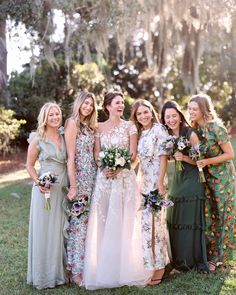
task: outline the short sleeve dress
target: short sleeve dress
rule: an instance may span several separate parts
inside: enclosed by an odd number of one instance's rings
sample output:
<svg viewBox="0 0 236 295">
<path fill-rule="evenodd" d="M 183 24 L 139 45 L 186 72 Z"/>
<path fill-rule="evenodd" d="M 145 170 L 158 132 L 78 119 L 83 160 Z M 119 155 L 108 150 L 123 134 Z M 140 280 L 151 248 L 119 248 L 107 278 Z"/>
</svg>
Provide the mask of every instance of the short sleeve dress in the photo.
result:
<svg viewBox="0 0 236 295">
<path fill-rule="evenodd" d="M 206 178 L 206 193 L 207 197 L 206 204 L 206 221 L 208 256 L 209 260 L 218 262 L 219 261 L 223 262 L 226 260 L 231 260 L 236 258 L 236 225 L 236 199 L 235 188 L 236 184 L 235 179 L 235 169 L 232 161 L 227 161 L 220 164 L 210 165 L 204 169 L 204 171 Z M 220 145 L 228 142 L 229 140 L 226 128 L 225 128 L 221 122 L 216 121 L 207 124 L 202 130 L 202 135 L 206 140 L 209 147 L 207 157 L 215 157 L 222 154 L 223 152 Z"/>
<path fill-rule="evenodd" d="M 150 270 L 156 270 L 164 268 L 170 261 L 169 254 L 169 237 L 167 229 L 166 216 L 166 209 L 163 208 L 154 216 L 147 207 L 146 209 L 142 210 L 142 243 L 144 266 Z M 138 143 L 138 155 L 140 163 L 138 174 L 138 178 L 142 193 L 146 194 L 156 189 L 156 185 L 160 172 L 160 156 L 166 154 L 162 147 L 162 143 L 168 138 L 168 133 L 164 126 L 160 124 L 154 123 L 152 128 L 142 131 Z M 154 246 L 153 243 L 153 235 L 154 237 Z"/>
<path fill-rule="evenodd" d="M 51 141 L 38 140 L 39 158 L 38 158 L 40 165 L 39 175 L 49 171 L 57 176 L 57 182 L 50 188 L 50 195 L 51 209 L 47 210 L 44 208 L 45 204 L 45 199 L 44 194 L 40 192 L 39 187 L 34 184 L 32 189 L 30 213 L 29 226 L 28 255 L 28 260 L 27 283 L 30 284 L 39 289 L 52 288 L 58 285 L 64 284 L 66 281 L 64 269 L 64 265 L 65 249 L 64 244 L 63 229 L 65 221 L 65 217 L 62 205 L 62 201 L 65 196 L 62 188 L 67 185 L 66 160 L 66 151 L 64 139 L 61 135 L 61 145 L 60 149 Z"/>
</svg>

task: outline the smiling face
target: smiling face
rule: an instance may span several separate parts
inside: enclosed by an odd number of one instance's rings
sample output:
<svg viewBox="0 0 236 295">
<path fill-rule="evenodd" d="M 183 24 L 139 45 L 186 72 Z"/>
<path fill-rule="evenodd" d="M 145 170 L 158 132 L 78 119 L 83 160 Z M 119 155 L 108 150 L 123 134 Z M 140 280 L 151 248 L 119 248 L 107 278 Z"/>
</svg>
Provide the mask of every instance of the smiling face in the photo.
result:
<svg viewBox="0 0 236 295">
<path fill-rule="evenodd" d="M 136 117 L 137 121 L 141 124 L 144 129 L 150 129 L 152 127 L 153 115 L 149 107 L 141 105 L 140 105 L 137 110 L 136 113 Z"/>
<path fill-rule="evenodd" d="M 124 104 L 124 99 L 120 96 L 115 96 L 112 100 L 109 106 L 108 104 L 106 107 L 110 115 L 115 116 L 119 116 L 120 118 L 123 114 L 124 108 L 125 107 Z"/>
<path fill-rule="evenodd" d="M 203 114 L 200 109 L 198 103 L 197 103 L 194 101 L 193 101 L 188 104 L 188 113 L 189 111 L 190 120 L 193 122 L 200 123 L 198 122 L 204 121 L 204 117 Z"/>
<path fill-rule="evenodd" d="M 86 118 L 87 116 L 91 115 L 94 109 L 94 103 L 92 98 L 91 97 L 87 97 L 81 105 L 80 110 L 79 109 L 80 115 L 82 120 Z"/>
<path fill-rule="evenodd" d="M 47 117 L 46 124 L 47 127 L 55 128 L 59 128 L 61 124 L 61 120 L 62 120 L 61 114 L 58 108 L 54 107 L 51 107 L 49 110 Z"/>
<path fill-rule="evenodd" d="M 165 111 L 164 115 L 164 119 L 165 123 L 168 127 L 170 129 L 177 135 L 179 134 L 180 127 L 181 117 L 177 110 L 173 108 L 167 108 Z"/>
</svg>

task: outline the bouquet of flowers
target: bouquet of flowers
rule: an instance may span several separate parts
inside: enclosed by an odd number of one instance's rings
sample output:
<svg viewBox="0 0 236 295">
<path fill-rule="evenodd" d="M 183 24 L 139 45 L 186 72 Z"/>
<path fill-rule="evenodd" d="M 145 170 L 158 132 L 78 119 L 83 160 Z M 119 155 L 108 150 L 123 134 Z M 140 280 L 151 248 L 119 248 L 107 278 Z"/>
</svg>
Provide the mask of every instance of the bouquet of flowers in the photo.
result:
<svg viewBox="0 0 236 295">
<path fill-rule="evenodd" d="M 208 149 L 206 144 L 204 143 L 199 143 L 190 148 L 189 153 L 189 157 L 193 160 L 197 161 L 202 159 L 206 156 L 207 150 Z M 201 183 L 202 183 L 206 182 L 203 170 L 201 167 L 198 167 L 199 173 L 199 178 Z"/>
<path fill-rule="evenodd" d="M 66 202 L 66 206 L 65 210 L 69 217 L 70 217 L 74 216 L 78 218 L 81 215 L 85 212 L 88 212 L 89 210 L 89 199 L 87 195 L 80 195 L 79 197 L 74 200 L 70 202 L 68 201 Z"/>
<path fill-rule="evenodd" d="M 100 164 L 100 169 L 109 168 L 115 171 L 117 168 L 122 167 L 120 168 L 130 169 L 131 167 L 131 157 L 130 153 L 126 148 L 120 147 L 108 147 L 99 153 L 99 157 L 98 160 Z"/>
<path fill-rule="evenodd" d="M 142 208 L 143 209 L 149 208 L 154 213 L 159 211 L 162 207 L 167 208 L 172 207 L 174 204 L 171 200 L 165 199 L 164 196 L 159 193 L 158 189 L 151 191 L 147 194 L 142 194 L 144 198 L 144 200 Z"/>
<path fill-rule="evenodd" d="M 173 157 L 174 154 L 178 151 L 182 152 L 187 149 L 189 148 L 190 144 L 189 140 L 184 136 L 177 137 L 175 136 L 170 135 L 165 142 L 162 143 L 162 146 L 164 149 L 168 154 L 168 155 Z M 176 171 L 181 171 L 183 170 L 183 166 L 181 162 L 182 161 L 176 161 Z"/>
<path fill-rule="evenodd" d="M 45 208 L 46 210 L 50 210 L 51 209 L 50 196 L 50 190 L 51 186 L 55 183 L 57 179 L 55 175 L 50 172 L 45 172 L 38 178 L 37 185 L 47 188 L 49 191 L 45 193 Z"/>
</svg>

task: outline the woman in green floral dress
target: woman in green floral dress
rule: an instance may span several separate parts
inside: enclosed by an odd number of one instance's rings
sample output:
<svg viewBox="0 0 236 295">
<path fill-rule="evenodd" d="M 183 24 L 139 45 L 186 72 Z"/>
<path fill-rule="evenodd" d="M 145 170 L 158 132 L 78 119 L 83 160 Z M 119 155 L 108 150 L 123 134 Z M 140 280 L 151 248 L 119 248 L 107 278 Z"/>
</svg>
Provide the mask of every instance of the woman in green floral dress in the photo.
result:
<svg viewBox="0 0 236 295">
<path fill-rule="evenodd" d="M 189 102 L 188 109 L 193 126 L 199 130 L 200 134 L 207 145 L 208 149 L 204 159 L 197 161 L 197 166 L 204 169 L 206 180 L 206 193 L 207 197 L 206 208 L 206 224 L 207 232 L 206 232 L 208 247 L 208 259 L 211 272 L 221 263 L 235 258 L 236 240 L 236 230 L 235 226 L 236 214 L 235 176 L 235 169 L 232 160 L 234 157 L 234 151 L 228 137 L 227 131 L 221 120 L 217 116 L 210 97 L 204 94 L 192 96 Z"/>
</svg>

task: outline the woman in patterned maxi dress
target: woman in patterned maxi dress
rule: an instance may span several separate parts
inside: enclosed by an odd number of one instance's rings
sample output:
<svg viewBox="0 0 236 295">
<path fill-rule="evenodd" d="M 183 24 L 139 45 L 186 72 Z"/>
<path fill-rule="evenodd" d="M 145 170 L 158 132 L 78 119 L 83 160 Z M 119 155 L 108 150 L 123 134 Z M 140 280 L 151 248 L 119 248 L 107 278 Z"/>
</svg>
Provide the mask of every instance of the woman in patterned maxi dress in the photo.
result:
<svg viewBox="0 0 236 295">
<path fill-rule="evenodd" d="M 94 94 L 87 92 L 80 92 L 74 102 L 72 116 L 67 120 L 65 128 L 65 136 L 68 158 L 68 173 L 70 185 L 69 191 L 67 197 L 69 201 L 74 201 L 83 198 L 87 198 L 90 200 L 94 185 L 97 167 L 93 156 L 94 148 L 94 135 L 97 119 L 96 104 Z M 87 211 L 78 216 L 69 216 L 69 225 L 67 229 L 67 270 L 73 282 L 79 285 L 82 285 L 84 262 L 85 242 L 87 229 L 88 217 L 88 213 Z"/>
<path fill-rule="evenodd" d="M 98 169 L 95 186 L 92 198 L 87 233 L 84 277 L 85 287 L 90 290 L 102 288 L 110 288 L 119 287 L 125 285 L 145 285 L 151 274 L 144 269 L 142 260 L 141 235 L 140 221 L 138 211 L 139 196 L 138 194 L 135 173 L 133 169 L 118 169 L 114 171 L 108 168 Z M 108 92 L 104 98 L 104 109 L 109 114 L 109 119 L 98 126 L 98 132 L 95 142 L 95 158 L 98 159 L 99 152 L 109 147 L 120 147 L 128 149 L 134 158 L 136 157 L 137 138 L 136 129 L 133 123 L 121 119 L 124 109 L 124 103 L 123 94 L 118 92 Z"/>
<path fill-rule="evenodd" d="M 158 188 L 161 194 L 165 194 L 164 180 L 166 172 L 167 162 L 167 157 L 166 153 L 161 146 L 168 136 L 167 131 L 163 125 L 159 123 L 157 115 L 151 103 L 145 100 L 141 99 L 136 101 L 132 108 L 131 118 L 137 127 L 139 136 L 138 145 L 138 156 L 140 163 L 138 177 L 141 183 L 141 191 L 144 195 Z M 144 265 L 147 269 L 155 271 L 153 276 L 149 284 L 155 285 L 160 283 L 165 270 L 165 266 L 170 262 L 169 255 L 169 238 L 166 221 L 166 211 L 163 207 L 157 214 L 152 213 L 148 207 L 142 211 L 142 244 Z"/>
<path fill-rule="evenodd" d="M 215 111 L 210 96 L 203 94 L 199 94 L 190 98 L 188 109 L 194 127 L 198 129 L 202 138 L 206 143 L 208 147 L 207 154 L 204 159 L 197 161 L 199 167 L 204 168 L 204 172 L 206 177 L 206 193 L 207 197 L 206 204 L 206 216 L 208 257 L 210 270 L 214 271 L 218 265 L 228 260 L 235 259 L 236 241 L 236 229 L 235 225 L 236 219 L 235 171 L 232 160 L 234 157 L 234 152 L 228 137 L 226 128 L 218 117 Z"/>
</svg>

